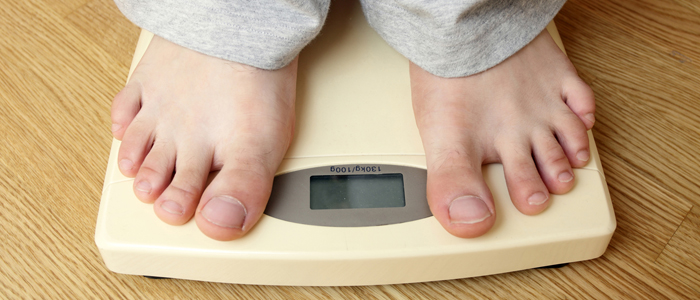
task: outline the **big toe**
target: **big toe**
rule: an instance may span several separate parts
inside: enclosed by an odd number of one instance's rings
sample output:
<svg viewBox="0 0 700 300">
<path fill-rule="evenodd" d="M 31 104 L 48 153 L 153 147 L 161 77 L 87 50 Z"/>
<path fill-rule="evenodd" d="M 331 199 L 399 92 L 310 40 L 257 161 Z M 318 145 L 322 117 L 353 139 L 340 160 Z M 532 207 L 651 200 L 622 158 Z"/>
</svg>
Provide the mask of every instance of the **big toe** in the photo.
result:
<svg viewBox="0 0 700 300">
<path fill-rule="evenodd" d="M 460 155 L 448 158 L 437 166 L 428 165 L 427 194 L 429 205 L 434 216 L 448 232 L 458 237 L 469 238 L 481 236 L 490 230 L 496 219 L 495 209 L 492 196 L 483 178 L 481 171 L 481 163 Z"/>
<path fill-rule="evenodd" d="M 204 234 L 214 239 L 223 241 L 236 239 L 242 237 L 257 223 L 263 213 L 271 192 L 274 171 L 269 171 L 262 167 L 242 168 L 225 164 L 223 168 L 208 187 L 203 196 L 195 217 L 198 226 Z"/>
</svg>

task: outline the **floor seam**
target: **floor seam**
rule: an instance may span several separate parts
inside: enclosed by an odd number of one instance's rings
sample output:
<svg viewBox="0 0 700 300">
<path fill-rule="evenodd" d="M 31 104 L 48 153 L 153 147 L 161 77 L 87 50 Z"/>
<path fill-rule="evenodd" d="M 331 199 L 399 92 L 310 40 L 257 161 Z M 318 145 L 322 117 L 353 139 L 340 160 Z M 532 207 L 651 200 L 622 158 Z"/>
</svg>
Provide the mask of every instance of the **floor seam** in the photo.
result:
<svg viewBox="0 0 700 300">
<path fill-rule="evenodd" d="M 670 242 L 676 235 L 678 231 L 682 226 L 683 223 L 687 220 L 688 216 L 691 212 L 695 206 L 696 205 L 692 205 L 686 213 L 683 219 L 674 232 L 665 244 L 664 247 L 659 253 L 653 261 L 654 264 L 657 264 L 658 260 L 667 248 Z"/>
</svg>

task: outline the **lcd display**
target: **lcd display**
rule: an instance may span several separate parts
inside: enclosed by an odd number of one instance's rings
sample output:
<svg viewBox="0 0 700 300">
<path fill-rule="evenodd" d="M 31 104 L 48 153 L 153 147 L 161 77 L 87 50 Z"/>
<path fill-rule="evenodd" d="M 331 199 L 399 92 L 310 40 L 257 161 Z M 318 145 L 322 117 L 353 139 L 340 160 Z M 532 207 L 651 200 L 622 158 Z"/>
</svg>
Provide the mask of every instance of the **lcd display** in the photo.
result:
<svg viewBox="0 0 700 300">
<path fill-rule="evenodd" d="M 403 175 L 399 173 L 395 174 L 378 174 L 356 175 L 327 175 L 311 176 L 310 181 L 310 203 L 311 209 L 341 209 L 366 208 L 405 207 L 405 201 Z"/>
</svg>

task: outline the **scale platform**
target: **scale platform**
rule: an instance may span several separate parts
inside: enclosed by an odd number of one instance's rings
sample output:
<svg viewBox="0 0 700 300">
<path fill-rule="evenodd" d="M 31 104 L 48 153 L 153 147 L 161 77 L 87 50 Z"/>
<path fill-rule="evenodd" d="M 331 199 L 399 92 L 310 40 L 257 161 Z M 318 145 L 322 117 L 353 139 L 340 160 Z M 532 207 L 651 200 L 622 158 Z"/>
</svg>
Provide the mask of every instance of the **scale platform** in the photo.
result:
<svg viewBox="0 0 700 300">
<path fill-rule="evenodd" d="M 140 202 L 133 193 L 133 179 L 122 176 L 116 162 L 120 141 L 113 141 L 98 215 L 95 240 L 106 266 L 116 273 L 242 284 L 311 286 L 375 285 L 445 280 L 501 273 L 591 259 L 603 254 L 617 225 L 593 136 L 589 133 L 591 160 L 585 167 L 574 169 L 576 186 L 566 195 L 551 195 L 551 207 L 537 216 L 522 215 L 511 203 L 500 163 L 483 166 L 483 173 L 494 197 L 498 220 L 490 232 L 478 238 L 463 239 L 452 236 L 431 216 L 425 198 L 425 157 L 412 109 L 407 60 L 391 48 L 368 26 L 358 4 L 341 4 L 355 6 L 344 9 L 332 9 L 322 33 L 300 54 L 295 139 L 278 171 L 268 209 L 255 227 L 244 238 L 227 242 L 212 240 L 201 233 L 193 220 L 182 226 L 166 225 L 155 216 L 151 205 Z M 316 200 L 322 209 L 311 209 L 308 188 L 340 181 L 347 187 L 357 186 L 362 190 L 372 190 L 379 202 L 383 201 L 382 190 L 371 185 L 378 179 L 396 187 L 401 175 L 405 205 L 399 208 L 391 199 L 372 207 L 374 200 L 365 202 L 363 208 L 324 207 L 324 199 Z M 132 71 L 145 51 L 153 35 L 143 30 L 135 52 Z M 548 28 L 557 43 L 563 47 L 553 22 Z"/>
</svg>

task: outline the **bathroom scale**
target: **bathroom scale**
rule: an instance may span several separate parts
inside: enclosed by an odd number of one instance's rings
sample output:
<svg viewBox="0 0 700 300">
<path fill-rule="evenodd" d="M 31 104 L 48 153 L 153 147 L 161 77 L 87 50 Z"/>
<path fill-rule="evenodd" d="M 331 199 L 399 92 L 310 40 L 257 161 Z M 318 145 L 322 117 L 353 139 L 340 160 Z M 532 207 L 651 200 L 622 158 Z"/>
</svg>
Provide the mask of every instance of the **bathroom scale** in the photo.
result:
<svg viewBox="0 0 700 300">
<path fill-rule="evenodd" d="M 483 173 L 495 200 L 498 218 L 492 229 L 480 238 L 464 239 L 449 235 L 431 214 L 426 201 L 426 160 L 412 110 L 407 59 L 388 46 L 366 22 L 359 5 L 345 10 L 332 10 L 323 31 L 300 55 L 295 138 L 277 172 L 270 201 L 258 224 L 243 238 L 225 242 L 213 240 L 201 233 L 193 220 L 181 226 L 172 226 L 159 221 L 150 205 L 140 202 L 133 193 L 133 179 L 122 175 L 116 166 L 120 141 L 113 140 L 97 220 L 95 240 L 107 268 L 116 273 L 240 284 L 309 286 L 377 285 L 445 280 L 501 273 L 592 259 L 603 254 L 616 227 L 615 217 L 593 137 L 589 132 L 591 159 L 585 167 L 574 169 L 576 186 L 565 195 L 550 195 L 551 207 L 535 217 L 523 215 L 511 204 L 501 164 L 483 165 Z M 142 31 L 131 68 L 132 72 L 152 38 L 152 33 Z M 561 48 L 561 41 L 553 23 L 547 28 Z"/>
</svg>

